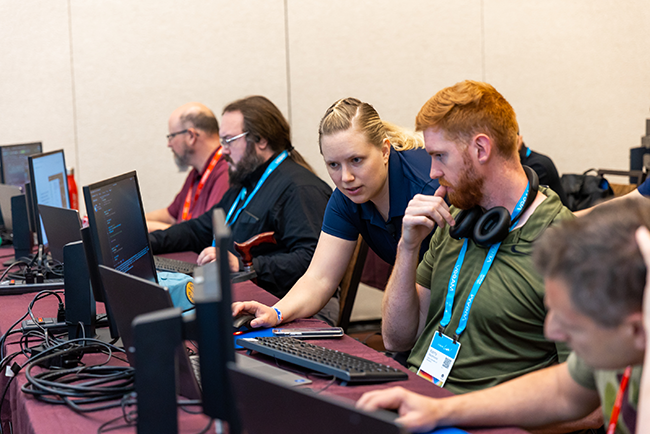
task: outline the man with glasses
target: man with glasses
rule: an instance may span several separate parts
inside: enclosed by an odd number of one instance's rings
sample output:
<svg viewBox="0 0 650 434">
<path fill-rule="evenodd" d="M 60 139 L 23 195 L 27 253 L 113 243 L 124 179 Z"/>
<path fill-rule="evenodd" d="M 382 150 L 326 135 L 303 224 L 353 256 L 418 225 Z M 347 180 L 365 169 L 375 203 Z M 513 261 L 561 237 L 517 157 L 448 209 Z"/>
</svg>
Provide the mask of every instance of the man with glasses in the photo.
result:
<svg viewBox="0 0 650 434">
<path fill-rule="evenodd" d="M 319 236 L 324 212 L 332 189 L 314 174 L 312 170 L 291 144 L 289 124 L 275 105 L 263 96 L 252 96 L 230 103 L 223 111 L 220 131 L 223 159 L 228 162 L 231 187 L 216 206 L 224 210 L 234 241 L 241 243 L 260 233 L 274 231 L 277 244 L 260 245 L 251 250 L 258 285 L 278 297 L 284 296 L 306 270 L 312 258 Z M 151 234 L 150 238 L 154 254 L 181 251 L 194 251 L 199 253 L 198 264 L 214 261 L 216 253 L 212 243 L 213 235 L 211 211 L 197 218 Z M 337 301 L 331 301 L 320 316 L 332 322 L 338 317 Z M 240 260 L 231 251 L 231 270 L 240 270 Z"/>
<path fill-rule="evenodd" d="M 178 107 L 171 115 L 168 122 L 169 132 L 167 136 L 168 146 L 173 153 L 175 162 L 181 172 L 192 167 L 181 190 L 169 207 L 156 210 L 146 214 L 147 224 L 149 231 L 164 229 L 176 223 L 200 216 L 221 200 L 228 187 L 227 162 L 222 158 L 218 122 L 212 111 L 203 104 L 192 102 Z"/>
</svg>

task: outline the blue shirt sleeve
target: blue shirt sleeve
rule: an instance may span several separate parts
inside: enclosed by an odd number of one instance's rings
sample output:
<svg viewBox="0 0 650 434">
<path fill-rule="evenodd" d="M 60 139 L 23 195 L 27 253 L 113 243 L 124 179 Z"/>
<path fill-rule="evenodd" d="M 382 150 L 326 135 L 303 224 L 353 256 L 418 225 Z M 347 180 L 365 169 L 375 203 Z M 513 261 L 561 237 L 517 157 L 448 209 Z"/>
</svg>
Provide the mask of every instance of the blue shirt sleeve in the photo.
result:
<svg viewBox="0 0 650 434">
<path fill-rule="evenodd" d="M 639 193 L 646 197 L 650 197 L 650 178 L 647 178 L 642 184 L 638 186 L 637 191 L 638 189 Z"/>
<path fill-rule="evenodd" d="M 357 241 L 359 232 L 356 226 L 350 218 L 351 209 L 353 204 L 348 204 L 349 200 L 337 189 L 335 189 L 327 204 L 323 220 L 322 231 L 335 237 L 351 241 Z"/>
</svg>

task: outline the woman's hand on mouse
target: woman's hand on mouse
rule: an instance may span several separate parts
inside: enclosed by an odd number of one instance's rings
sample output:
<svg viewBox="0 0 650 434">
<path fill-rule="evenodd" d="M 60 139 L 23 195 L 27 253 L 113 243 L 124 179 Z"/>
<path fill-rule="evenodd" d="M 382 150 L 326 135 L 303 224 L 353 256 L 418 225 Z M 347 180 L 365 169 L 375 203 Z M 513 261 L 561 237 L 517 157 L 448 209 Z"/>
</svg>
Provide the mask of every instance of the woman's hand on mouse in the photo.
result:
<svg viewBox="0 0 650 434">
<path fill-rule="evenodd" d="M 234 317 L 242 313 L 247 313 L 255 316 L 256 318 L 250 322 L 251 326 L 255 328 L 262 327 L 273 327 L 278 325 L 278 319 L 276 311 L 272 308 L 256 301 L 249 301 L 245 302 L 236 302 L 232 304 L 232 312 Z"/>
</svg>

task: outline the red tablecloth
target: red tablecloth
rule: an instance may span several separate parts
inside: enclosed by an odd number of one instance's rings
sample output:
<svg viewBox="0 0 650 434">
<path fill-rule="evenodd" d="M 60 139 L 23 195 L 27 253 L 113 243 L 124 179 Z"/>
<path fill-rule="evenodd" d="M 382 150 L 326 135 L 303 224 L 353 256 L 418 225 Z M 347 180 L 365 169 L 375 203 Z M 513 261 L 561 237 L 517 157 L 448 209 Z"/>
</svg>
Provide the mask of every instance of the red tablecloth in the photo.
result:
<svg viewBox="0 0 650 434">
<path fill-rule="evenodd" d="M 60 434 L 94 433 L 101 424 L 122 414 L 120 409 L 115 409 L 80 415 L 75 413 L 67 407 L 50 405 L 36 400 L 20 391 L 20 387 L 26 383 L 25 375 L 21 372 L 11 384 L 2 407 L 1 417 L 3 429 L 7 429 L 10 420 L 13 425 L 13 433 L 18 434 Z M 356 401 L 366 391 L 398 385 L 425 395 L 437 397 L 449 396 L 450 392 L 436 387 L 407 370 L 409 377 L 407 381 L 377 385 L 365 385 L 341 386 L 338 381 L 327 388 L 324 393 Z M 339 350 L 405 370 L 397 362 L 349 337 L 339 339 L 310 341 L 318 345 Z M 0 333 L 5 333 L 9 327 L 25 313 L 34 294 L 17 295 L 0 297 Z M 234 285 L 233 296 L 234 301 L 255 300 L 268 304 L 276 303 L 277 298 L 249 282 Z M 179 433 L 194 433 L 200 431 L 209 421 L 204 415 L 191 415 L 179 410 Z M 37 302 L 34 309 L 36 315 L 46 317 L 56 317 L 57 301 L 53 296 Z M 308 386 L 317 391 L 327 386 L 330 380 L 321 378 L 303 370 L 304 374 L 314 382 Z M 316 326 L 324 326 L 323 322 L 313 319 L 304 319 L 292 323 L 291 327 Z M 525 432 L 519 429 L 507 428 L 508 429 L 469 430 L 473 433 L 489 432 L 514 434 Z M 131 427 L 111 431 L 118 433 L 134 433 L 136 428 Z M 18 340 L 10 338 L 8 352 L 17 351 L 17 345 L 10 343 Z M 262 355 L 254 354 L 253 357 L 275 364 L 275 362 Z M 4 390 L 7 380 L 4 374 L 0 380 L 0 390 Z M 294 365 L 290 367 L 293 371 L 302 370 Z M 20 364 L 24 359 L 21 355 L 17 360 Z"/>
</svg>

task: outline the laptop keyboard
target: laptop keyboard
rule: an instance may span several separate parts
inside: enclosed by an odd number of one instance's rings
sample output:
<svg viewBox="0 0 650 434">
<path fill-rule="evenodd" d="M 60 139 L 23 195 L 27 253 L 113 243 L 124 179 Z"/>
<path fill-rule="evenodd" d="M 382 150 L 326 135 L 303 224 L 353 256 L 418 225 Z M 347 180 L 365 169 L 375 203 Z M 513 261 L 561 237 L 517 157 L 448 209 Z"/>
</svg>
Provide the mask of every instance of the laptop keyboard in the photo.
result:
<svg viewBox="0 0 650 434">
<path fill-rule="evenodd" d="M 187 262 L 166 257 L 154 256 L 155 268 L 158 270 L 163 271 L 176 272 L 191 275 L 193 274 L 194 270 L 198 265 L 194 263 Z"/>
<path fill-rule="evenodd" d="M 408 378 L 406 373 L 398 369 L 385 365 L 338 351 L 311 344 L 291 337 L 275 337 L 244 338 L 237 340 L 237 344 L 245 348 L 322 373 L 332 375 L 346 382 L 384 382 L 404 380 Z"/>
</svg>

